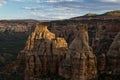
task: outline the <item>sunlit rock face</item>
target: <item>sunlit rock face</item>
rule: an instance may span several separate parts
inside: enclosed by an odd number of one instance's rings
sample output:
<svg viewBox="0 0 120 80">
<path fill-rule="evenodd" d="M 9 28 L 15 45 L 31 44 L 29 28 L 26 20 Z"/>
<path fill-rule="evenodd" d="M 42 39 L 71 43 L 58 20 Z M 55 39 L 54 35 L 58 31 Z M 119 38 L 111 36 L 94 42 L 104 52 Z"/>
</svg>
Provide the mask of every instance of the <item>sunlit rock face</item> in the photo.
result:
<svg viewBox="0 0 120 80">
<path fill-rule="evenodd" d="M 119 74 L 120 76 L 120 31 L 115 38 L 109 49 L 108 53 L 107 54 L 107 62 L 108 60 L 107 65 L 107 69 L 106 69 L 108 74 L 112 74 L 113 75 Z"/>
<path fill-rule="evenodd" d="M 77 25 L 77 30 L 78 30 L 75 38 L 72 42 L 69 47 L 69 54 L 67 54 L 66 59 L 63 60 L 60 65 L 59 72 L 60 75 L 65 77 L 66 78 L 71 78 L 73 80 L 88 80 L 97 79 L 97 71 L 96 58 L 92 51 L 91 47 L 90 47 L 88 42 L 89 42 L 87 29 L 86 25 L 79 25 L 78 27 Z"/>
<path fill-rule="evenodd" d="M 28 39 L 26 44 L 25 51 L 27 51 L 28 49 L 28 51 L 32 50 L 36 50 L 38 47 L 40 43 L 42 41 L 43 40 L 44 42 L 43 38 L 44 39 L 48 40 L 48 42 L 56 37 L 55 36 L 55 35 L 48 30 L 46 26 L 37 26 L 33 32 L 31 34 Z M 41 41 L 38 41 L 40 40 L 41 40 Z"/>
<path fill-rule="evenodd" d="M 56 73 L 57 75 L 60 61 L 64 58 L 67 53 L 68 49 L 67 43 L 64 38 L 56 38 L 54 34 L 49 31 L 46 26 L 37 26 L 34 31 L 29 37 L 27 41 L 26 46 L 24 50 L 24 51 L 26 55 L 26 63 L 25 76 L 25 80 L 33 80 L 35 78 L 40 78 L 41 76 L 48 75 L 54 73 Z"/>
<path fill-rule="evenodd" d="M 36 26 L 35 30 L 32 32 L 27 41 L 24 49 L 18 56 L 18 58 L 19 62 L 24 60 L 25 62 L 25 71 L 25 80 L 28 80 L 41 79 L 41 77 L 46 76 L 52 74 L 57 74 L 65 78 L 69 78 L 73 80 L 92 80 L 97 78 L 97 73 L 96 58 L 92 51 L 92 49 L 89 45 L 89 40 L 88 36 L 87 27 L 86 25 L 79 25 L 75 28 L 77 28 L 76 36 L 74 40 L 72 42 L 69 47 L 65 39 L 63 38 L 56 37 L 54 33 L 50 32 L 47 28 L 47 26 Z M 24 57 L 22 57 L 23 55 Z M 25 57 L 25 59 L 23 58 Z"/>
</svg>

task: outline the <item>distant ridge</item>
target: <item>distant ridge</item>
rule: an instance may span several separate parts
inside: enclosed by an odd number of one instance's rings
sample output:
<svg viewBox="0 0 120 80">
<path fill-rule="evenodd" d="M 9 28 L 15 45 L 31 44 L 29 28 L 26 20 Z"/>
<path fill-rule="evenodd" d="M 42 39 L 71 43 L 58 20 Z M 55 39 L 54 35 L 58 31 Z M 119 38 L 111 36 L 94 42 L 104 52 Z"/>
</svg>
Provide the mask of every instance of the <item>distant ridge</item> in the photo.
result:
<svg viewBox="0 0 120 80">
<path fill-rule="evenodd" d="M 107 12 L 101 15 L 106 16 L 120 16 L 120 10 L 115 10 L 117 11 L 113 11 Z"/>
<path fill-rule="evenodd" d="M 97 16 L 97 14 L 89 13 L 85 15 L 83 16 Z"/>
<path fill-rule="evenodd" d="M 103 14 L 97 14 L 89 13 L 83 16 L 80 16 L 71 18 L 69 19 L 76 20 L 82 20 L 95 19 L 120 19 L 120 10 L 115 10 L 117 11 L 113 11 L 107 12 Z"/>
</svg>

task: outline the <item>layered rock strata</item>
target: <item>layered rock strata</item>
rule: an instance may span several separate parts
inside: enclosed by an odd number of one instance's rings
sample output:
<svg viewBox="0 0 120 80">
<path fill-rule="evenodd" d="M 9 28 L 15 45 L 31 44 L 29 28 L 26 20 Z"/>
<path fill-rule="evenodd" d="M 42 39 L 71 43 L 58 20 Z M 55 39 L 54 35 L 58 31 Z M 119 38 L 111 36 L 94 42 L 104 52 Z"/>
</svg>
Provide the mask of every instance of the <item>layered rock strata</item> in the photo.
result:
<svg viewBox="0 0 120 80">
<path fill-rule="evenodd" d="M 89 45 L 89 40 L 88 36 L 87 27 L 84 25 L 81 25 L 77 26 L 77 33 L 75 38 L 72 42 L 68 48 L 68 46 L 66 40 L 63 38 L 56 37 L 55 34 L 51 33 L 47 28 L 46 26 L 37 26 L 30 36 L 29 37 L 26 43 L 26 47 L 25 48 L 22 52 L 22 54 L 19 54 L 18 58 L 22 60 L 24 59 L 21 56 L 25 55 L 26 66 L 25 69 L 25 80 L 29 80 L 40 79 L 44 76 L 46 76 L 52 74 L 57 74 L 65 78 L 69 78 L 73 80 L 90 80 L 97 79 L 97 73 L 96 58 L 92 51 L 92 49 Z M 53 78 L 49 78 L 52 80 L 53 80 Z"/>
<path fill-rule="evenodd" d="M 63 61 L 60 66 L 60 72 L 59 70 L 60 74 L 59 72 L 60 75 L 65 77 L 66 78 L 71 78 L 73 80 L 91 80 L 95 79 L 93 80 L 97 79 L 97 73 L 96 58 L 92 51 L 91 46 L 90 48 L 88 41 L 89 43 L 88 39 L 89 41 L 88 36 L 87 27 L 82 25 L 81 27 L 81 24 L 78 28 L 78 30 L 77 34 L 75 38 L 72 42 L 69 47 L 69 50 L 70 54 L 68 54 L 67 58 L 64 60 Z"/>
<path fill-rule="evenodd" d="M 67 53 L 67 42 L 62 38 L 56 38 L 55 35 L 48 30 L 47 27 L 43 26 L 37 26 L 35 30 L 29 37 L 27 41 L 27 42 L 24 52 L 25 50 L 26 58 L 26 63 L 25 76 L 25 80 L 32 80 L 36 77 L 39 78 L 44 75 L 48 75 L 54 73 L 58 73 L 59 63 L 64 57 Z"/>
</svg>

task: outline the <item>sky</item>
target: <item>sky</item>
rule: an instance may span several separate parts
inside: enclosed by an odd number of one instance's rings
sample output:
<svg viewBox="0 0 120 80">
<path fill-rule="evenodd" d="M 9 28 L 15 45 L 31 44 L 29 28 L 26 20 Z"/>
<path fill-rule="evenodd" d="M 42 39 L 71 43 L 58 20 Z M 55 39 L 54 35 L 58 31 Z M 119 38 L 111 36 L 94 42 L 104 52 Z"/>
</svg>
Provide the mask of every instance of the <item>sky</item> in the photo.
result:
<svg viewBox="0 0 120 80">
<path fill-rule="evenodd" d="M 92 13 L 101 14 L 108 11 L 119 10 L 120 10 L 120 0 L 0 0 L 0 20 L 9 19 L 29 19 L 46 20 L 55 20 L 68 19 L 70 18 L 84 15 L 88 13 Z"/>
</svg>

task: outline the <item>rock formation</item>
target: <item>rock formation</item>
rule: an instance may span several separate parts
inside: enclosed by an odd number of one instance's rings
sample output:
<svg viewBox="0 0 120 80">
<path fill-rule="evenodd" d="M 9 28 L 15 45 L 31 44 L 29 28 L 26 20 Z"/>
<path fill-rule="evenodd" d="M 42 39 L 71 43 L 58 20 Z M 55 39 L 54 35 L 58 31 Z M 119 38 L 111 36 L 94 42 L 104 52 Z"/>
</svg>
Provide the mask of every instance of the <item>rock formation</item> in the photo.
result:
<svg viewBox="0 0 120 80">
<path fill-rule="evenodd" d="M 58 73 L 59 63 L 64 57 L 67 53 L 67 42 L 62 38 L 56 38 L 54 34 L 49 31 L 46 26 L 37 26 L 34 31 L 29 37 L 27 41 L 27 42 L 26 46 L 24 50 L 26 55 L 26 63 L 25 76 L 25 80 L 32 80 L 36 77 L 37 78 L 39 78 L 44 75 L 48 75 L 53 73 Z"/>
<path fill-rule="evenodd" d="M 110 74 L 115 75 L 120 74 L 120 31 L 115 38 L 112 44 L 111 45 L 109 50 L 107 54 L 107 68 L 106 66 L 107 70 L 106 68 L 108 74 Z"/>
<path fill-rule="evenodd" d="M 90 47 L 88 41 L 89 43 L 88 39 L 89 41 L 88 36 L 87 27 L 82 25 L 82 26 L 79 25 L 77 34 L 75 38 L 72 42 L 69 47 L 69 49 L 70 55 L 69 53 L 65 60 L 62 61 L 64 62 L 61 62 L 59 74 L 62 76 L 64 76 L 66 78 L 71 78 L 73 80 L 92 80 L 97 78 L 97 73 L 96 58 L 92 51 L 92 49 Z"/>
<path fill-rule="evenodd" d="M 54 34 L 49 31 L 46 26 L 37 26 L 34 31 L 29 37 L 27 41 L 26 46 L 24 50 L 24 53 L 26 57 L 26 61 L 25 76 L 25 80 L 41 79 L 42 76 L 46 76 L 52 74 L 59 74 L 59 75 L 64 77 L 65 78 L 69 78 L 73 80 L 89 80 L 96 79 L 97 77 L 97 73 L 96 58 L 92 51 L 92 50 L 88 43 L 89 41 L 88 36 L 87 27 L 82 25 L 83 26 L 79 25 L 77 28 L 78 32 L 77 31 L 76 37 L 72 42 L 68 48 L 67 42 L 63 39 L 65 38 L 56 38 Z"/>
</svg>

